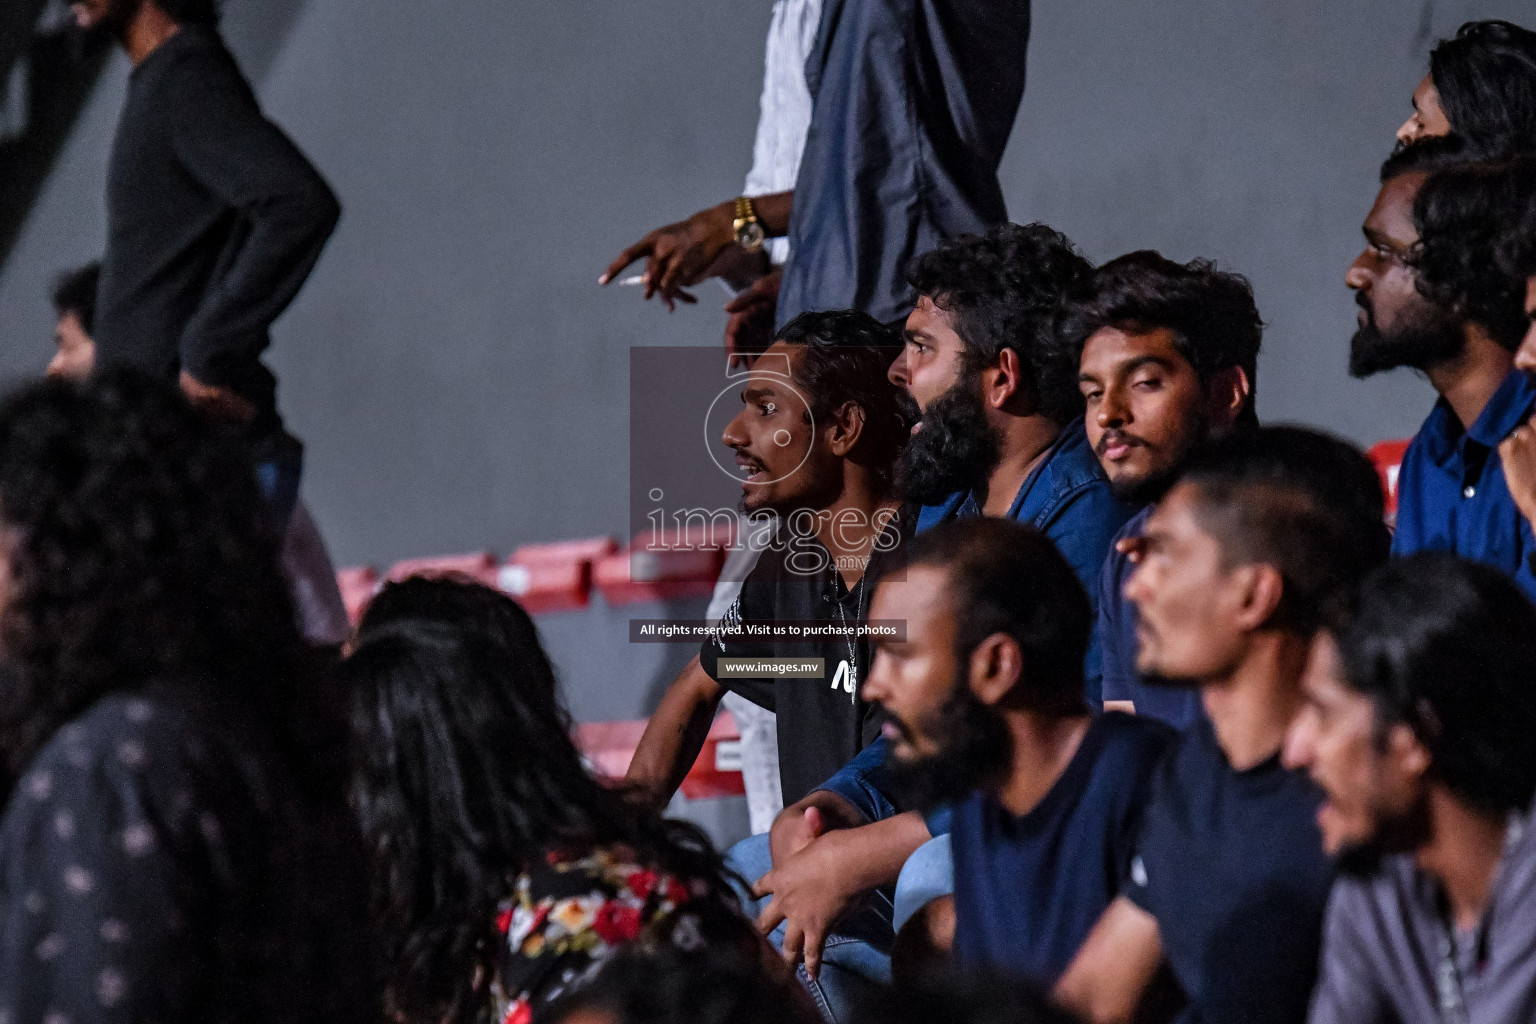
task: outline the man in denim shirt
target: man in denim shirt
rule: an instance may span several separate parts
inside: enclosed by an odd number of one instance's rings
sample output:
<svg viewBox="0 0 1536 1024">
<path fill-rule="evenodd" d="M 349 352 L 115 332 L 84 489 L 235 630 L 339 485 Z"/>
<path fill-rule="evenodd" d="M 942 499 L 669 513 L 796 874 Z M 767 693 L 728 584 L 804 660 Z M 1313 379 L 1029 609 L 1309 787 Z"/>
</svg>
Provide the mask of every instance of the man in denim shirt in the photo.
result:
<svg viewBox="0 0 1536 1024">
<path fill-rule="evenodd" d="M 1075 378 L 1085 401 L 1087 434 L 1116 494 L 1127 503 L 1148 506 L 1119 532 L 1099 577 L 1097 634 L 1102 664 L 1102 696 L 1106 707 L 1151 716 L 1183 730 L 1201 714 L 1196 691 L 1147 681 L 1136 671 L 1136 610 L 1123 591 L 1135 566 L 1128 551 L 1144 529 L 1153 505 L 1174 483 L 1197 448 L 1209 437 L 1256 425 L 1253 401 L 1263 326 L 1248 281 L 1202 260 L 1180 265 L 1152 251 L 1124 255 L 1099 268 L 1068 296 L 1056 335 L 1061 363 Z"/>
</svg>

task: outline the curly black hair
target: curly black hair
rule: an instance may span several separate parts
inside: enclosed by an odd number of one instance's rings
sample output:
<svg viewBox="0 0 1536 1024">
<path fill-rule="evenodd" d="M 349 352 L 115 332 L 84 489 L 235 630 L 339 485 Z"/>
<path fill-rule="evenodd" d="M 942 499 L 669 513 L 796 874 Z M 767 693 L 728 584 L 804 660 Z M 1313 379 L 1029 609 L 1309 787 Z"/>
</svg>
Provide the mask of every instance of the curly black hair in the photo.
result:
<svg viewBox="0 0 1536 1024">
<path fill-rule="evenodd" d="M 887 378 L 889 367 L 901 350 L 901 334 L 865 313 L 849 310 L 803 312 L 791 320 L 778 333 L 776 340 L 806 348 L 794 369 L 795 380 L 807 390 L 811 417 L 825 424 L 845 403 L 851 402 L 864 411 L 865 425 L 858 458 L 885 480 L 893 479 L 898 461 L 910 435 L 911 424 L 901 390 Z"/>
<path fill-rule="evenodd" d="M 1074 378 L 1067 387 L 1048 372 L 1049 344 L 1054 314 L 1062 295 L 1091 272 L 1092 266 L 1065 235 L 1039 222 L 1025 226 L 1009 223 L 996 226 L 983 236 L 964 235 L 952 238 L 914 260 L 907 275 L 912 288 L 952 315 L 955 328 L 965 346 L 966 368 L 974 371 L 994 361 L 1005 347 L 1016 351 L 1025 369 L 1031 396 L 1040 412 L 1062 424 L 1082 413 L 1083 401 Z"/>
<path fill-rule="evenodd" d="M 721 859 L 698 829 L 646 810 L 590 775 L 570 737 L 571 723 L 556 693 L 553 669 L 526 614 L 514 601 L 474 582 L 443 577 L 388 584 L 369 607 L 338 675 L 352 698 L 353 801 L 370 855 L 375 919 L 386 964 L 385 1004 L 392 1020 L 471 1024 L 487 1014 L 501 940 L 495 926 L 497 903 L 511 895 L 512 880 L 551 850 L 579 851 L 617 843 L 672 874 L 705 884 L 707 899 L 735 907 Z M 439 612 L 447 607 L 480 608 L 481 614 L 449 622 Z"/>
<path fill-rule="evenodd" d="M 1256 425 L 1257 365 L 1264 325 L 1257 309 L 1251 285 L 1242 275 L 1218 270 L 1214 262 L 1198 259 L 1182 265 L 1150 249 L 1126 254 L 1104 264 L 1068 291 L 1062 302 L 1051 344 L 1051 374 L 1075 391 L 1083 349 L 1090 337 L 1101 329 L 1112 328 L 1134 333 L 1164 328 L 1172 331 L 1176 350 L 1189 362 L 1203 384 L 1219 372 L 1236 366 L 1246 373 L 1250 386 L 1249 400 L 1239 420 L 1244 426 Z"/>
<path fill-rule="evenodd" d="M 1414 196 L 1413 217 L 1419 239 L 1406 258 L 1416 272 L 1416 289 L 1434 305 L 1462 319 L 1481 325 L 1498 344 L 1512 351 L 1517 348 L 1529 325 L 1524 311 L 1525 277 L 1510 273 L 1499 257 L 1511 220 L 1505 164 L 1470 160 L 1473 153 L 1461 140 L 1449 137 L 1420 141 L 1403 149 L 1383 164 L 1382 181 L 1408 173 L 1424 172 L 1428 175 Z"/>
<path fill-rule="evenodd" d="M 1492 194 L 1491 200 L 1496 206 L 1500 231 L 1495 243 L 1495 255 L 1500 271 L 1512 279 L 1524 281 L 1536 275 L 1536 157 L 1523 157 L 1505 164 L 1494 180 L 1484 185 Z"/>
<path fill-rule="evenodd" d="M 0 744 L 6 772 L 6 792 L 52 734 L 106 694 L 173 685 L 199 699 L 237 704 L 297 752 L 314 748 L 303 739 L 323 727 L 289 596 L 279 570 L 276 541 L 244 448 L 190 408 L 177 388 L 130 371 L 108 369 L 83 382 L 50 380 L 26 386 L 0 403 L 0 528 L 9 583 L 0 624 L 6 671 L 0 678 Z"/>
<path fill-rule="evenodd" d="M 1440 41 L 1430 54 L 1430 76 L 1452 131 L 1467 140 L 1479 153 L 1494 156 L 1536 149 L 1536 33 L 1503 20 L 1488 20 L 1463 23 L 1454 38 Z"/>
</svg>

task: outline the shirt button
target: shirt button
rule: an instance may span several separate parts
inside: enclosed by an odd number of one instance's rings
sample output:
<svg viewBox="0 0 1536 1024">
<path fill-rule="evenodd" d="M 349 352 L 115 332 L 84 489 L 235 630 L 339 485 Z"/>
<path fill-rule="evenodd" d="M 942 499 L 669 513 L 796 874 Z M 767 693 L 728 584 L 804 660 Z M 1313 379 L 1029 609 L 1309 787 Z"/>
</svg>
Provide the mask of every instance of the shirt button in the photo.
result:
<svg viewBox="0 0 1536 1024">
<path fill-rule="evenodd" d="M 1472 485 L 1468 485 L 1463 488 L 1462 495 L 1465 499 L 1470 499 L 1474 497 L 1476 492 L 1475 486 Z"/>
</svg>

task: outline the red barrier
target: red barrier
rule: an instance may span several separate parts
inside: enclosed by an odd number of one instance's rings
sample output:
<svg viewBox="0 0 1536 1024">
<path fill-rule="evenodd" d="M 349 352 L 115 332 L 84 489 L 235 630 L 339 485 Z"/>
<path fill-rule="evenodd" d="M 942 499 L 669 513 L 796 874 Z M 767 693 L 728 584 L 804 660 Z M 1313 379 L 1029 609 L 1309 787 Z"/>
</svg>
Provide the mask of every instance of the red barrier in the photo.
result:
<svg viewBox="0 0 1536 1024">
<path fill-rule="evenodd" d="M 589 605 L 593 560 L 610 555 L 618 546 L 611 538 L 603 537 L 586 540 L 524 546 L 517 549 L 498 573 L 497 585 L 520 602 L 530 614 L 582 609 Z"/>
<path fill-rule="evenodd" d="M 650 601 L 665 601 L 710 595 L 724 563 L 724 548 L 732 542 L 735 528 L 722 527 L 657 533 L 648 530 L 636 535 L 629 547 L 594 563 L 593 585 L 610 605 Z"/>
<path fill-rule="evenodd" d="M 340 569 L 335 576 L 349 620 L 354 627 L 358 624 L 364 609 L 377 591 L 380 584 L 380 577 L 376 570 L 370 566 Z"/>
<path fill-rule="evenodd" d="M 497 581 L 497 563 L 494 555 L 487 550 L 468 554 L 410 559 L 396 563 L 386 574 L 386 580 L 396 582 L 412 576 L 428 576 L 442 574 L 457 574 L 467 576 L 487 585 L 495 586 Z"/>
<path fill-rule="evenodd" d="M 1402 460 L 1410 443 L 1410 439 L 1382 441 L 1374 445 L 1368 450 L 1367 455 L 1375 466 L 1381 481 L 1385 500 L 1387 520 L 1394 523 L 1397 509 L 1398 485 L 1398 476 Z"/>
<path fill-rule="evenodd" d="M 714 720 L 700 755 L 682 783 L 681 790 L 689 800 L 744 795 L 744 783 L 739 766 L 739 732 L 729 712 L 723 712 Z M 615 781 L 624 777 L 646 724 L 644 720 L 633 721 L 590 723 L 576 726 L 575 742 L 597 775 Z"/>
</svg>

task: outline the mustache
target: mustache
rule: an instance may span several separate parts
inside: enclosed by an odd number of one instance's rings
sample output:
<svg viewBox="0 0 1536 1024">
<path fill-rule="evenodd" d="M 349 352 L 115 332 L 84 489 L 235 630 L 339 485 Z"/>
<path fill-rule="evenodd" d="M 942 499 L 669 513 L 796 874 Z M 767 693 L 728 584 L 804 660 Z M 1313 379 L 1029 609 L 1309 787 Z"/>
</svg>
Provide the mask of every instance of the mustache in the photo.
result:
<svg viewBox="0 0 1536 1024">
<path fill-rule="evenodd" d="M 1095 453 L 1102 458 L 1111 444 L 1121 444 L 1133 447 L 1137 446 L 1146 447 L 1146 441 L 1124 430 L 1111 428 L 1107 430 L 1095 446 Z"/>
<path fill-rule="evenodd" d="M 766 465 L 746 448 L 733 448 L 737 458 L 743 460 L 752 468 L 759 471 L 767 471 Z"/>
<path fill-rule="evenodd" d="M 915 733 L 908 723 L 884 705 L 880 704 L 880 709 L 886 721 L 890 723 L 897 731 L 900 739 L 911 745 L 916 743 Z"/>
<path fill-rule="evenodd" d="M 1354 298 L 1356 305 L 1366 313 L 1368 323 L 1373 327 L 1375 324 L 1374 308 L 1365 292 L 1356 292 Z"/>
</svg>

